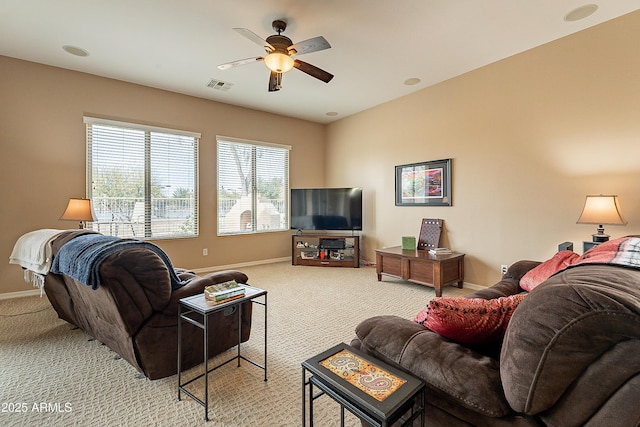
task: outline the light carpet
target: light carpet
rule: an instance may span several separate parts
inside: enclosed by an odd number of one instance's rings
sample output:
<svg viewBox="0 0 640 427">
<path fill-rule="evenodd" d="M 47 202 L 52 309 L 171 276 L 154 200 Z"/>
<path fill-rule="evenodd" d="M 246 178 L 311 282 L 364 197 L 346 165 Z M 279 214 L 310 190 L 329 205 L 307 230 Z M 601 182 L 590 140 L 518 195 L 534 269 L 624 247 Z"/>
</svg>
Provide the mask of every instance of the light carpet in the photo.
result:
<svg viewBox="0 0 640 427">
<path fill-rule="evenodd" d="M 389 314 L 412 318 L 434 295 L 434 289 L 386 277 L 379 283 L 374 268 L 329 268 L 292 266 L 286 262 L 242 268 L 252 285 L 268 290 L 268 382 L 263 381 L 263 371 L 244 361 L 239 369 L 233 362 L 209 374 L 209 423 L 204 422 L 204 408 L 186 396 L 177 401 L 177 376 L 153 381 L 138 378 L 138 372 L 125 361 L 115 359 L 115 353 L 58 318 L 46 298 L 30 297 L 0 301 L 0 426 L 13 426 L 297 426 L 301 425 L 302 374 L 301 362 L 341 342 L 349 343 L 359 322 L 371 316 Z M 243 354 L 257 361 L 262 361 L 264 327 L 262 306 L 254 305 L 252 337 L 243 347 Z M 324 395 L 314 403 L 314 421 L 317 426 L 339 426 L 339 405 Z M 471 291 L 449 287 L 444 289 L 444 296 L 461 296 Z M 346 426 L 360 426 L 359 420 L 347 411 Z M 203 396 L 203 384 L 194 383 L 194 391 Z M 225 360 L 232 355 L 231 350 L 213 361 Z M 201 369 L 202 365 L 187 373 Z"/>
</svg>

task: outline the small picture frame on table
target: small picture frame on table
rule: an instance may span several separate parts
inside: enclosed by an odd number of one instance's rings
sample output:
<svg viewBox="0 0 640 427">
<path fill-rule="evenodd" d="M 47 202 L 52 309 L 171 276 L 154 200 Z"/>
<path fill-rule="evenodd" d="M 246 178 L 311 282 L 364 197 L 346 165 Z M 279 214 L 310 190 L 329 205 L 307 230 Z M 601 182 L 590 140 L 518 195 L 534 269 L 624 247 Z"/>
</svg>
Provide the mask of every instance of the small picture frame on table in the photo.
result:
<svg viewBox="0 0 640 427">
<path fill-rule="evenodd" d="M 400 165 L 395 167 L 395 206 L 451 206 L 451 159 L 440 160 Z"/>
</svg>

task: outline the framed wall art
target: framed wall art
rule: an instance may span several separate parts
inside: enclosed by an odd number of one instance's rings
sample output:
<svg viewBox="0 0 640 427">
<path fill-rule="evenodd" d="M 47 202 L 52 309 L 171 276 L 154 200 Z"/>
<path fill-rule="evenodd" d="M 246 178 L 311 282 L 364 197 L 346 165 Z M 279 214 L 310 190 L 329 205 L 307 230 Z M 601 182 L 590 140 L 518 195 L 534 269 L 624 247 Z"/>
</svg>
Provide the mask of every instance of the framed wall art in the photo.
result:
<svg viewBox="0 0 640 427">
<path fill-rule="evenodd" d="M 431 161 L 395 166 L 395 206 L 451 206 L 451 159 L 444 159 L 442 160 Z"/>
</svg>

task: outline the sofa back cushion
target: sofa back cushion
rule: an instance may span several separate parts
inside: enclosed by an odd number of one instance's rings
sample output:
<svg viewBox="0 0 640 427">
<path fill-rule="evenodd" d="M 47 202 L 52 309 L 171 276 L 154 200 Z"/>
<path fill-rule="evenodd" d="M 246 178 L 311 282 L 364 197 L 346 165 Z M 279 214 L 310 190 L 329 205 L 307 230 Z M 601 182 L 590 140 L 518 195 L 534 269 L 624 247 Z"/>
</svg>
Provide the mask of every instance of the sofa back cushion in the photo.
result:
<svg viewBox="0 0 640 427">
<path fill-rule="evenodd" d="M 609 265 L 584 265 L 567 269 L 550 278 L 531 292 L 518 307 L 511 320 L 504 339 L 501 355 L 500 372 L 506 398 L 515 411 L 533 415 L 549 410 L 560 402 L 571 401 L 572 410 L 568 412 L 572 418 L 554 424 L 583 425 L 602 405 L 604 401 L 640 371 L 640 359 L 633 353 L 626 353 L 622 348 L 632 341 L 637 347 L 640 333 L 640 271 Z M 594 372 L 608 373 L 595 381 Z"/>
<path fill-rule="evenodd" d="M 172 294 L 171 283 L 167 266 L 159 256 L 152 251 L 142 248 L 133 248 L 120 251 L 107 258 L 100 267 L 100 273 L 103 285 L 108 288 L 118 302 L 119 307 L 125 317 L 130 312 L 140 312 L 141 319 L 145 319 L 155 311 L 161 311 L 168 304 Z"/>
<path fill-rule="evenodd" d="M 121 306 L 121 302 L 126 303 L 126 299 L 116 300 L 114 295 L 108 286 L 102 286 L 95 290 L 67 276 L 63 276 L 66 285 L 73 300 L 73 304 L 77 325 L 89 335 L 108 347 L 138 368 L 135 351 L 131 337 L 144 323 L 143 313 L 138 310 L 127 311 Z"/>
</svg>

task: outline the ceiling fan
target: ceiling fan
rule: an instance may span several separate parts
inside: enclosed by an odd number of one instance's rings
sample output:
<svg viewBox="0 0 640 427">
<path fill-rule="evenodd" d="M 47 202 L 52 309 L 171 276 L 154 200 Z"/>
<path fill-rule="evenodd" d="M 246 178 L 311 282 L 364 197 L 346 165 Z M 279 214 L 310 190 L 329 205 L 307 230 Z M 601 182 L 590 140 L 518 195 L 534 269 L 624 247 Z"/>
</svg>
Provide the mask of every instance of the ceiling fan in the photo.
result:
<svg viewBox="0 0 640 427">
<path fill-rule="evenodd" d="M 268 54 L 264 57 L 253 57 L 230 62 L 219 65 L 218 69 L 222 70 L 259 61 L 263 61 L 270 70 L 270 75 L 268 88 L 269 92 L 281 90 L 282 84 L 282 75 L 290 70 L 295 68 L 326 83 L 333 79 L 333 75 L 311 64 L 292 58 L 300 55 L 332 48 L 325 38 L 320 36 L 294 44 L 289 38 L 281 34 L 286 28 L 287 23 L 282 20 L 275 20 L 272 24 L 273 29 L 277 32 L 277 35 L 271 35 L 265 40 L 246 28 L 232 28 L 237 32 L 263 47 Z"/>
</svg>

